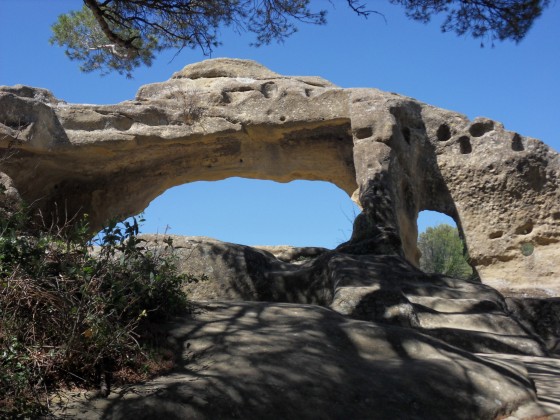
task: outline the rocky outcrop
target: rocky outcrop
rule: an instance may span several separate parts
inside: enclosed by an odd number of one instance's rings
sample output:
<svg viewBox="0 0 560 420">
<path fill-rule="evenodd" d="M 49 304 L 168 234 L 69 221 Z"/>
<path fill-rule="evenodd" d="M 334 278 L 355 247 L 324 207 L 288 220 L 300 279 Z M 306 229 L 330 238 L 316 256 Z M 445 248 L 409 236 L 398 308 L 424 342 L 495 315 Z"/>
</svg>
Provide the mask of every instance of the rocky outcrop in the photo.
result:
<svg viewBox="0 0 560 420">
<path fill-rule="evenodd" d="M 545 357 L 547 348 L 532 325 L 538 316 L 525 316 L 491 287 L 475 282 L 424 274 L 399 255 L 355 255 L 315 248 L 264 247 L 256 248 L 217 241 L 210 238 L 144 235 L 145 246 L 157 252 L 169 252 L 171 242 L 181 271 L 190 279 L 186 289 L 193 302 L 193 314 L 175 319 L 168 329 L 168 341 L 175 354 L 175 368 L 149 381 L 114 389 L 106 399 L 92 399 L 90 395 L 70 391 L 54 395 L 50 405 L 57 417 L 86 419 L 167 418 L 210 419 L 360 418 L 455 419 L 523 419 L 544 418 L 560 414 L 558 360 Z"/>
<path fill-rule="evenodd" d="M 175 346 L 179 363 L 176 369 L 145 384 L 128 387 L 112 394 L 107 400 L 74 400 L 57 413 L 66 418 L 95 419 L 148 419 L 159 418 L 182 419 L 318 419 L 395 419 L 501 419 L 536 400 L 533 386 L 523 365 L 479 357 L 412 330 L 393 326 L 379 326 L 370 322 L 351 320 L 319 306 L 245 302 L 240 303 L 214 303 L 201 306 L 194 318 L 180 319 L 171 327 L 170 336 Z M 527 416 L 511 418 L 545 418 L 546 407 L 534 407 Z"/>
<path fill-rule="evenodd" d="M 339 186 L 362 207 L 350 240 L 336 249 L 242 246 L 208 239 L 175 237 L 173 241 L 182 272 L 189 275 L 188 293 L 193 300 L 215 302 L 199 304 L 197 317 L 180 320 L 169 330 L 179 361 L 174 371 L 147 384 L 136 394 L 119 393 L 96 408 L 86 403 L 78 418 L 151 418 L 162 415 L 172 418 L 362 418 L 374 416 L 381 418 L 499 418 L 536 401 L 533 385 L 523 367 L 493 355 L 503 353 L 540 357 L 556 350 L 557 302 L 507 300 L 493 288 L 477 280 L 465 281 L 418 271 L 417 217 L 420 210 L 437 210 L 454 218 L 467 244 L 471 260 L 484 282 L 555 288 L 560 280 L 560 156 L 537 140 L 507 131 L 498 123 L 481 117 L 475 120 L 401 96 L 372 89 L 342 89 L 318 77 L 284 77 L 251 61 L 218 59 L 187 66 L 168 81 L 142 87 L 134 100 L 108 106 L 67 104 L 45 90 L 22 86 L 0 87 L 0 177 L 3 199 L 15 206 L 22 200 L 39 208 L 44 221 L 63 224 L 86 212 L 93 230 L 110 218 L 137 214 L 166 189 L 182 183 L 239 176 L 288 182 L 297 179 L 324 180 Z M 494 354 L 481 358 L 473 352 Z"/>
<path fill-rule="evenodd" d="M 141 87 L 134 100 L 107 106 L 66 104 L 44 90 L 20 86 L 0 88 L 0 147 L 13 155 L 1 162 L 1 168 L 23 199 L 40 207 L 44 216 L 52 215 L 60 224 L 77 213 L 87 213 L 93 228 L 112 217 L 133 215 L 143 210 L 151 200 L 172 186 L 198 180 L 217 180 L 235 176 L 287 182 L 296 179 L 323 180 L 336 184 L 356 200 L 364 210 L 356 220 L 351 240 L 339 249 L 347 253 L 404 255 L 413 265 L 418 261 L 416 220 L 420 210 L 436 210 L 453 217 L 465 239 L 472 262 L 485 282 L 555 287 L 560 280 L 560 222 L 559 155 L 538 140 L 505 130 L 501 124 L 481 117 L 472 121 L 457 113 L 436 108 L 402 96 L 373 89 L 342 89 L 318 77 L 285 77 L 251 61 L 218 59 L 187 66 L 167 81 Z"/>
<path fill-rule="evenodd" d="M 526 329 L 541 337 L 546 344 L 547 349 L 553 354 L 560 356 L 560 298 L 538 299 L 540 298 L 521 298 L 506 298 L 506 302 L 509 312 L 518 320 L 519 320 Z"/>
<path fill-rule="evenodd" d="M 541 336 L 540 331 L 529 327 L 527 323 L 537 323 L 536 316 L 526 317 L 517 310 L 515 318 L 511 316 L 513 309 L 496 290 L 477 281 L 468 281 L 423 273 L 403 258 L 395 255 L 351 255 L 335 251 L 311 249 L 306 253 L 300 248 L 293 253 L 306 254 L 305 258 L 297 257 L 290 261 L 282 261 L 266 250 L 212 240 L 207 238 L 171 236 L 180 270 L 192 280 L 185 286 L 189 297 L 195 301 L 261 301 L 318 305 L 329 308 L 350 318 L 417 330 L 468 351 L 483 353 L 503 353 L 538 356 L 548 355 L 547 343 L 555 337 L 560 338 L 560 331 Z M 163 237 L 149 235 L 144 237 L 151 245 L 162 242 Z"/>
</svg>

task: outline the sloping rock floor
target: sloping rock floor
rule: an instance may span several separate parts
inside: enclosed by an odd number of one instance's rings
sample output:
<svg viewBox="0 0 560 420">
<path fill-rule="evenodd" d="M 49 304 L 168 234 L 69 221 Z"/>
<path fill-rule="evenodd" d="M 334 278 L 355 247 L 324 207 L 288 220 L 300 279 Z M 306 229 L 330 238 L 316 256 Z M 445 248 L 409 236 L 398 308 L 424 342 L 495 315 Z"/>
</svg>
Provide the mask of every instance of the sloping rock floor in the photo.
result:
<svg viewBox="0 0 560 420">
<path fill-rule="evenodd" d="M 530 377 L 535 383 L 537 392 L 538 404 L 548 413 L 549 419 L 560 419 L 560 358 L 553 358 L 526 356 L 503 354 L 480 354 L 478 355 L 489 360 L 500 360 L 521 363 L 526 367 Z M 530 411 L 519 410 L 517 417 L 513 416 L 510 419 L 521 418 L 531 418 Z"/>
<path fill-rule="evenodd" d="M 190 285 L 189 295 L 199 301 L 199 311 L 192 317 L 180 319 L 170 328 L 170 339 L 176 349 L 177 368 L 147 383 L 114 390 L 108 399 L 88 399 L 86 395 L 60 395 L 54 411 L 60 417 L 92 419 L 162 418 L 211 419 L 319 419 L 515 419 L 560 418 L 560 359 L 551 358 L 558 349 L 560 305 L 554 299 L 546 302 L 505 299 L 498 291 L 479 282 L 425 274 L 396 255 L 354 255 L 325 250 L 302 260 L 295 255 L 282 260 L 266 250 L 202 239 L 176 238 L 177 253 L 187 268 L 206 280 Z"/>
<path fill-rule="evenodd" d="M 478 281 L 470 281 L 423 273 L 398 255 L 358 255 L 318 249 L 315 255 L 309 255 L 310 249 L 299 249 L 298 253 L 307 252 L 302 262 L 297 253 L 286 256 L 275 250 L 275 255 L 263 249 L 221 242 L 206 238 L 184 237 L 172 237 L 184 271 L 208 280 L 188 285 L 188 294 L 194 300 L 259 301 L 313 304 L 328 307 L 350 318 L 416 329 L 467 351 L 482 353 L 502 353 L 545 356 L 554 343 L 543 340 L 541 331 L 535 331 L 535 325 L 522 322 L 517 315 L 526 316 L 527 308 L 519 308 L 506 300 L 497 290 Z M 557 332 L 546 339 L 560 335 L 560 321 L 551 320 L 551 328 Z M 531 315 L 536 324 L 541 321 L 542 313 L 531 309 Z M 560 309 L 552 313 L 552 318 L 559 319 Z"/>
<path fill-rule="evenodd" d="M 203 305 L 196 317 L 179 320 L 169 331 L 180 359 L 176 369 L 147 383 L 117 389 L 106 399 L 89 399 L 84 394 L 67 394 L 59 398 L 66 406 L 54 404 L 54 413 L 60 418 L 100 419 L 228 419 L 232 418 L 255 419 L 366 419 L 427 419 L 560 418 L 560 360 L 534 356 L 471 354 L 409 329 L 348 319 L 330 310 L 310 305 L 244 302 L 216 302 Z M 537 386 L 537 404 L 526 376 L 525 366 Z M 504 400 L 514 405 L 504 407 Z"/>
</svg>

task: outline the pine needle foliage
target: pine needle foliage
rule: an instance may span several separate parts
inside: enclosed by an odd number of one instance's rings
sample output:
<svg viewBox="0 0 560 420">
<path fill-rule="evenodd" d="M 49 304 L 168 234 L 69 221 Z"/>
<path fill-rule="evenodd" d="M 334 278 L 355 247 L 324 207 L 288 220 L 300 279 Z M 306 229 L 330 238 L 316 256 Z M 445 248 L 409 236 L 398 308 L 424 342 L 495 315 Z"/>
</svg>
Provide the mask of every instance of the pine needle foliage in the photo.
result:
<svg viewBox="0 0 560 420">
<path fill-rule="evenodd" d="M 326 23 L 327 9 L 317 7 L 321 2 L 313 3 L 308 0 L 83 0 L 83 8 L 60 16 L 52 27 L 53 33 L 50 42 L 64 48 L 69 59 L 81 62 L 81 70 L 85 72 L 100 71 L 103 75 L 114 71 L 131 78 L 133 70 L 141 66 L 150 66 L 157 53 L 169 49 L 175 49 L 178 53 L 185 48 L 202 50 L 207 56 L 221 43 L 220 32 L 224 27 L 233 27 L 237 33 L 251 33 L 254 37 L 253 46 L 262 46 L 274 41 L 282 42 L 297 31 L 298 24 L 309 24 L 322 25 Z M 481 39 L 481 43 L 509 40 L 519 42 L 525 37 L 535 21 L 550 4 L 550 0 L 389 0 L 389 2 L 403 7 L 407 17 L 427 24 L 434 16 L 443 16 L 442 30 Z M 360 0 L 346 0 L 346 5 L 359 16 L 366 18 L 372 14 L 383 15 L 379 12 L 367 8 L 374 1 Z"/>
</svg>

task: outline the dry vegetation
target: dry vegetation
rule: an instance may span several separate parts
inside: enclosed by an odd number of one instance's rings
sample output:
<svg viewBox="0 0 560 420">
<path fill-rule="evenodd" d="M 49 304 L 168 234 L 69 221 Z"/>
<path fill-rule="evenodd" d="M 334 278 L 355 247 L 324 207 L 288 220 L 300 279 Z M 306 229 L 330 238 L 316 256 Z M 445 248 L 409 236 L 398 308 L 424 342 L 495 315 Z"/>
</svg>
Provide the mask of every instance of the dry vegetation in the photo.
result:
<svg viewBox="0 0 560 420">
<path fill-rule="evenodd" d="M 20 206 L 0 209 L 0 418 L 34 417 L 48 411 L 48 395 L 60 387 L 77 386 L 84 388 L 101 387 L 101 392 L 107 392 L 111 382 L 144 380 L 150 375 L 173 366 L 173 353 L 165 347 L 161 324 L 172 316 L 187 310 L 189 306 L 181 287 L 186 278 L 177 272 L 171 239 L 150 249 L 138 236 L 137 220 L 109 224 L 95 244 L 89 239 L 87 223 L 79 223 L 62 230 L 47 230 L 33 223 L 29 210 Z"/>
</svg>

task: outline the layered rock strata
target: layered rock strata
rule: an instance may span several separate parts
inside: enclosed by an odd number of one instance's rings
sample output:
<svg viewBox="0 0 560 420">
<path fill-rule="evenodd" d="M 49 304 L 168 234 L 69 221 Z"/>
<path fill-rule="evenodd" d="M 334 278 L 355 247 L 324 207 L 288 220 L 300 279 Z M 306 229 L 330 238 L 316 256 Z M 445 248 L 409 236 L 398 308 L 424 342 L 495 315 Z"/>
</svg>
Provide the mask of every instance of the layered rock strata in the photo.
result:
<svg viewBox="0 0 560 420">
<path fill-rule="evenodd" d="M 537 314 L 515 309 L 511 300 L 506 301 L 503 296 L 494 289 L 477 281 L 469 281 L 423 273 L 403 258 L 395 255 L 356 255 L 316 248 L 297 248 L 292 250 L 292 260 L 287 260 L 288 248 L 276 251 L 285 259 L 281 260 L 267 250 L 213 240 L 208 238 L 171 236 L 179 263 L 179 269 L 194 280 L 185 287 L 189 297 L 195 301 L 262 301 L 298 304 L 311 304 L 327 307 L 350 318 L 417 330 L 470 352 L 487 353 L 502 353 L 543 356 L 556 351 L 556 340 L 560 339 L 560 331 L 542 326 L 541 330 L 534 327 L 539 323 Z M 151 244 L 162 244 L 163 237 L 146 235 L 145 239 Z M 552 319 L 557 314 L 549 313 Z"/>
<path fill-rule="evenodd" d="M 538 334 L 555 334 L 554 324 L 535 331 L 534 305 L 505 300 L 499 293 L 484 284 L 422 273 L 402 257 L 391 255 L 353 255 L 317 248 L 262 247 L 255 248 L 203 238 L 171 237 L 180 268 L 191 280 L 187 288 L 193 302 L 193 314 L 175 319 L 168 329 L 168 341 L 175 354 L 175 368 L 146 383 L 117 388 L 104 400 L 68 392 L 53 398 L 54 415 L 91 420 L 164 417 L 197 419 L 264 418 L 338 419 L 342 418 L 473 419 L 512 419 L 554 418 L 560 414 L 558 395 L 558 360 L 541 356 L 550 352 Z M 161 241 L 170 237 L 144 236 L 148 248 L 162 246 L 158 252 L 170 252 Z M 546 311 L 554 318 L 554 305 Z M 509 311 L 516 302 L 517 310 Z"/>
<path fill-rule="evenodd" d="M 175 370 L 146 383 L 120 389 L 105 400 L 70 397 L 70 403 L 57 410 L 59 417 L 85 419 L 151 419 L 158 418 L 181 419 L 346 419 L 491 419 L 504 418 L 521 407 L 533 404 L 536 396 L 524 366 L 498 360 L 489 360 L 473 355 L 411 330 L 395 327 L 381 327 L 369 322 L 351 320 L 318 306 L 269 303 L 239 302 L 206 304 L 200 307 L 194 318 L 179 319 L 169 332 L 180 362 Z M 516 418 L 546 418 L 547 408 L 538 406 L 529 411 L 530 415 Z"/>
</svg>

